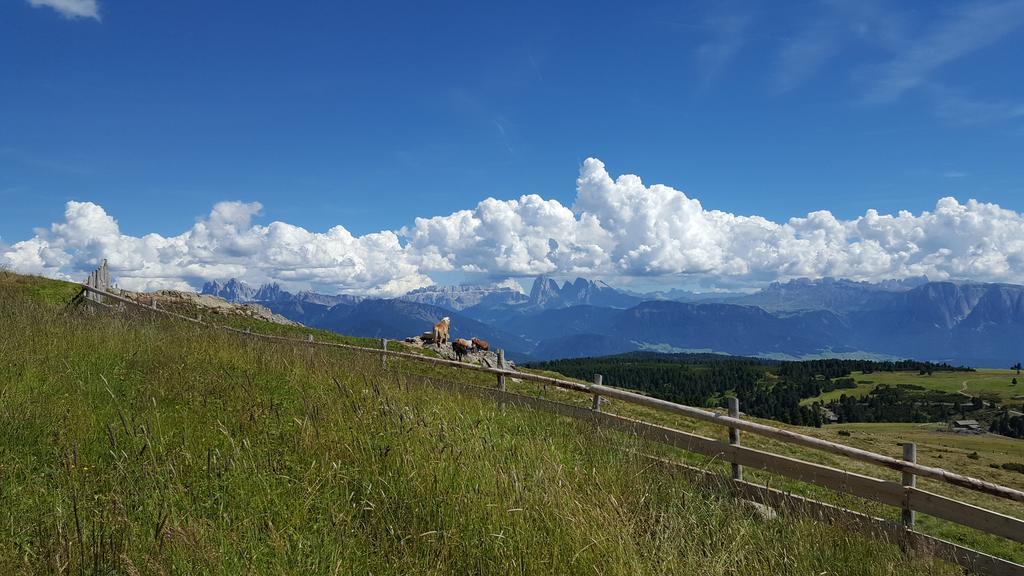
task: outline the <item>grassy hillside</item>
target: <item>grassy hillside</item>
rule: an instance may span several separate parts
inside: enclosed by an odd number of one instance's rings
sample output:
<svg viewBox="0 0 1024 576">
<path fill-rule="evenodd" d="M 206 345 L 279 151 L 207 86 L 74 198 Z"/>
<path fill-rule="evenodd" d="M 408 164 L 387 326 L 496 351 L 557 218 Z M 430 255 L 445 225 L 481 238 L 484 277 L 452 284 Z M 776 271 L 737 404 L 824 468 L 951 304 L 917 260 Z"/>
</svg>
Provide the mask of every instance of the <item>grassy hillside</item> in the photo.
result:
<svg viewBox="0 0 1024 576">
<path fill-rule="evenodd" d="M 415 368 L 396 360 L 385 373 L 377 358 L 338 350 L 272 344 L 170 320 L 62 311 L 60 302 L 74 287 L 3 273 L 0 286 L 0 573 L 200 573 L 509 574 L 952 574 L 958 571 L 921 555 L 909 559 L 894 545 L 860 536 L 845 528 L 791 518 L 764 521 L 719 492 L 688 483 L 684 478 L 629 453 L 638 441 L 549 415 L 513 409 L 413 385 L 399 373 Z"/>
<path fill-rule="evenodd" d="M 965 435 L 948 432 L 944 423 L 868 423 L 831 425 L 820 428 L 794 426 L 748 416 L 746 418 L 898 458 L 902 452 L 901 444 L 909 441 L 917 443 L 919 462 L 1024 490 L 1024 475 L 1002 465 L 1020 466 L 1024 463 L 1024 441 L 992 434 Z M 951 522 L 919 514 L 917 527 L 921 531 L 1024 564 L 1024 546 L 999 537 L 982 533 Z M 763 438 L 745 433 L 743 441 L 745 445 L 883 479 L 899 481 L 901 476 L 896 472 L 861 462 Z M 746 477 L 785 490 L 898 521 L 900 511 L 779 476 L 748 468 Z M 671 415 L 623 402 L 615 402 L 607 407 L 608 411 L 722 440 L 726 438 L 725 428 L 708 423 Z M 927 479 L 918 479 L 918 485 L 924 489 L 1020 518 L 1024 516 L 1024 509 L 1017 503 Z M 712 458 L 655 446 L 648 448 L 700 467 L 725 473 L 729 466 Z M 552 388 L 540 392 L 530 383 L 520 383 L 514 389 L 524 393 L 545 395 L 559 401 L 589 406 L 590 397 Z"/>
<path fill-rule="evenodd" d="M 380 346 L 380 339 L 350 336 L 327 330 L 300 325 L 279 324 L 268 322 L 259 318 L 214 308 L 208 308 L 186 300 L 171 300 L 163 299 L 161 309 L 192 318 L 199 318 L 206 322 L 221 326 L 227 326 L 239 329 L 249 329 L 264 334 L 300 339 L 304 339 L 309 335 L 313 335 L 317 341 L 340 343 L 372 348 Z M 408 346 L 400 342 L 390 341 L 391 350 L 410 351 L 433 354 L 432 351 Z M 148 304 L 146 297 L 142 295 L 142 302 Z"/>
</svg>

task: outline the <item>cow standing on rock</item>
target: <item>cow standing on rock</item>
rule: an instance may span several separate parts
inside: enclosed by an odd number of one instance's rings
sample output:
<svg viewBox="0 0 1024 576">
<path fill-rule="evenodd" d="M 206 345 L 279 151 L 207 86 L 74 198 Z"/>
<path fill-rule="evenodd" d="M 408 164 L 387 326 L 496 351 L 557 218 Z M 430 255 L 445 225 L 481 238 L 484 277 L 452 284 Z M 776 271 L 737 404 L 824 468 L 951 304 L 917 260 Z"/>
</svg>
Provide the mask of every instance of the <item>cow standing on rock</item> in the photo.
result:
<svg viewBox="0 0 1024 576">
<path fill-rule="evenodd" d="M 439 345 L 450 342 L 449 341 L 450 318 L 446 316 L 434 325 L 432 332 L 433 341 L 435 345 Z"/>
<path fill-rule="evenodd" d="M 473 345 L 471 341 L 460 338 L 452 341 L 452 347 L 456 355 L 458 361 L 462 361 L 466 354 L 467 354 L 473 349 Z"/>
</svg>

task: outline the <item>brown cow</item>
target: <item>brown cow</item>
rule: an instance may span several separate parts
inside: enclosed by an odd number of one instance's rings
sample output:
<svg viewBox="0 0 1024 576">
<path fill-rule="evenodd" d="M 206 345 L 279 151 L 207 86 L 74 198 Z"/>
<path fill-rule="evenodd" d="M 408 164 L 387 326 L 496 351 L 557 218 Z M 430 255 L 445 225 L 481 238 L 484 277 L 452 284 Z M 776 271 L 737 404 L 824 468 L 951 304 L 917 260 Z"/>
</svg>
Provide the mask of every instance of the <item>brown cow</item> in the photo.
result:
<svg viewBox="0 0 1024 576">
<path fill-rule="evenodd" d="M 446 344 L 449 340 L 450 318 L 446 316 L 434 325 L 432 333 L 434 345 Z"/>
<path fill-rule="evenodd" d="M 485 340 L 473 337 L 471 341 L 474 347 L 479 350 L 484 351 L 489 350 L 489 343 Z"/>
<path fill-rule="evenodd" d="M 460 338 L 452 341 L 452 347 L 456 354 L 458 360 L 462 361 L 465 355 L 470 352 L 473 346 L 471 341 Z"/>
</svg>

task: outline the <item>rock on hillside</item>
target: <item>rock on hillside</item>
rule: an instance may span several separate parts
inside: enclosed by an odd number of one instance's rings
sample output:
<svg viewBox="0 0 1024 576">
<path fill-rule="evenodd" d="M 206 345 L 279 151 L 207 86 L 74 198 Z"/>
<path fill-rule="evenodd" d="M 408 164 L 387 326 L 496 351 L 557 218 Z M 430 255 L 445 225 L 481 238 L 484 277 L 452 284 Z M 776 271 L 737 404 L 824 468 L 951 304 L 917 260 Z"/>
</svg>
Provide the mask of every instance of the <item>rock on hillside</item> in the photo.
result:
<svg viewBox="0 0 1024 576">
<path fill-rule="evenodd" d="M 184 305 L 192 306 L 209 310 L 213 314 L 244 316 L 283 325 L 300 326 L 300 324 L 275 313 L 261 305 L 250 303 L 241 304 L 228 301 L 222 298 L 208 294 L 199 294 L 191 292 L 165 290 L 149 293 L 141 293 L 122 291 L 121 295 L 148 306 L 155 300 L 158 307 L 170 309 Z"/>
<path fill-rule="evenodd" d="M 435 344 L 431 341 L 429 333 L 419 336 L 409 337 L 404 340 L 405 343 L 421 348 L 432 350 L 436 352 L 443 358 L 450 360 L 460 360 L 455 352 L 451 343 L 439 344 Z M 474 349 L 463 356 L 461 361 L 491 368 L 499 368 L 498 355 L 495 351 Z M 505 365 L 505 369 L 515 369 L 515 364 L 506 358 Z"/>
</svg>

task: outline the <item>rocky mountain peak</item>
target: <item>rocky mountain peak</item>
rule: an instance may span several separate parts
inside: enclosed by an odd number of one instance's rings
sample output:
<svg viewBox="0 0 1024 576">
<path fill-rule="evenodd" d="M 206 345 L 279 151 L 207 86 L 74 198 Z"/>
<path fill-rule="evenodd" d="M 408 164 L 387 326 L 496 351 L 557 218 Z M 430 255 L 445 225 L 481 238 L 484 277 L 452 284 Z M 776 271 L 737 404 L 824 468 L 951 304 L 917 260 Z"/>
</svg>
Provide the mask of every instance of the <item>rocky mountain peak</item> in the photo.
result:
<svg viewBox="0 0 1024 576">
<path fill-rule="evenodd" d="M 264 284 L 254 293 L 253 298 L 254 300 L 263 301 L 279 301 L 282 297 L 283 294 L 289 294 L 283 290 L 278 283 L 269 283 L 268 284 Z"/>
<path fill-rule="evenodd" d="M 364 298 L 345 295 L 329 295 L 306 291 L 294 294 L 285 290 L 277 283 L 265 283 L 258 288 L 254 288 L 234 277 L 225 282 L 211 281 L 204 284 L 200 293 L 217 296 L 231 302 L 245 303 L 250 302 L 258 302 L 268 304 L 274 304 L 291 302 L 312 303 L 327 306 L 332 306 L 343 303 L 348 304 L 356 304 Z"/>
<path fill-rule="evenodd" d="M 585 278 L 579 277 L 572 282 L 565 281 L 560 288 L 556 281 L 546 276 L 540 276 L 534 282 L 529 301 L 530 305 L 546 309 L 582 305 L 595 305 L 622 308 L 638 304 L 644 298 L 625 293 L 615 289 L 603 282 L 590 280 Z"/>
<path fill-rule="evenodd" d="M 529 304 L 542 307 L 546 307 L 552 304 L 560 304 L 562 299 L 561 290 L 555 280 L 546 276 L 538 276 L 534 281 L 529 298 Z"/>
<path fill-rule="evenodd" d="M 257 291 L 245 283 L 245 282 L 232 278 L 224 283 L 213 281 L 205 283 L 200 294 L 207 294 L 217 296 L 229 302 L 247 302 L 252 300 Z"/>
</svg>

